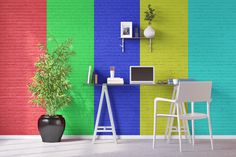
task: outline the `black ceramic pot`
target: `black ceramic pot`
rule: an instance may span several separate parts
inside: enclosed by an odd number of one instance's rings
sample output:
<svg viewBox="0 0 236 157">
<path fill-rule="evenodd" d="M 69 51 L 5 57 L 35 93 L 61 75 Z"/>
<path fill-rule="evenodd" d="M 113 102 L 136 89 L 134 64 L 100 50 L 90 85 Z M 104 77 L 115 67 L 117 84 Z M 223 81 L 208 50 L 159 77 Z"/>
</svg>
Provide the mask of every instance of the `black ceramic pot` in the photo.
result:
<svg viewBox="0 0 236 157">
<path fill-rule="evenodd" d="M 65 128 L 65 118 L 64 120 L 63 116 L 59 115 L 54 116 L 42 115 L 38 120 L 38 129 L 39 131 L 43 142 L 60 142 Z"/>
</svg>

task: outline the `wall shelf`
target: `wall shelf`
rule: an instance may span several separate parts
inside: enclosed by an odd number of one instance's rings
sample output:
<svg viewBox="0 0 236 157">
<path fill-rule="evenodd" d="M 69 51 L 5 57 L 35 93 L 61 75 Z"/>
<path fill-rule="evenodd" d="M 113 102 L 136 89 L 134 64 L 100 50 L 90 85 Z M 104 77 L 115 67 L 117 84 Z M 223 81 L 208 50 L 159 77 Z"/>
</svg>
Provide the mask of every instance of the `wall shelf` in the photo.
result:
<svg viewBox="0 0 236 157">
<path fill-rule="evenodd" d="M 122 52 L 125 52 L 125 40 L 136 40 L 145 39 L 149 40 L 149 51 L 152 52 L 152 38 L 140 37 L 134 37 L 130 38 L 119 38 L 121 39 L 121 43 L 120 47 L 122 48 Z"/>
</svg>

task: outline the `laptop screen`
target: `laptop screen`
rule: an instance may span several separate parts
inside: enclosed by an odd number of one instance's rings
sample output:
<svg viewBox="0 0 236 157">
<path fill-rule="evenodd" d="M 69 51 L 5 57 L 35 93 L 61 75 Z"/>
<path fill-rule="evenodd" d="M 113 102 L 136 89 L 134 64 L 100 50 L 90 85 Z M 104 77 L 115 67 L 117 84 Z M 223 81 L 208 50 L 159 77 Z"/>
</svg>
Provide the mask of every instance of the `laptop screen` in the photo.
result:
<svg viewBox="0 0 236 157">
<path fill-rule="evenodd" d="M 148 67 L 142 66 L 144 67 L 140 66 L 134 66 L 129 70 L 131 70 L 130 74 L 131 76 L 130 81 L 133 82 L 131 81 L 146 83 L 144 82 L 148 83 L 149 81 L 149 83 L 154 82 L 154 67 L 149 66 L 151 67 L 146 66 Z"/>
</svg>

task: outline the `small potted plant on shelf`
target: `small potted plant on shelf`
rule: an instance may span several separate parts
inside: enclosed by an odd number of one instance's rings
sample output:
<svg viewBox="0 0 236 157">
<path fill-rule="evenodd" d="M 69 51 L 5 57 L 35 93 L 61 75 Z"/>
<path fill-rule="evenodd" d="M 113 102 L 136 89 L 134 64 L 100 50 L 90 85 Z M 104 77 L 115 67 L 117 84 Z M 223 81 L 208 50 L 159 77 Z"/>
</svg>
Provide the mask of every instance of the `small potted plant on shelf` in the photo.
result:
<svg viewBox="0 0 236 157">
<path fill-rule="evenodd" d="M 75 53 L 71 49 L 72 41 L 73 40 L 69 39 L 64 42 L 59 44 L 55 39 L 53 40 L 57 42 L 56 48 L 49 52 L 45 45 L 40 44 L 38 49 L 43 50 L 44 54 L 40 56 L 38 61 L 35 64 L 36 71 L 32 79 L 32 81 L 28 86 L 29 91 L 32 93 L 31 101 L 30 102 L 45 109 L 46 114 L 39 117 L 38 122 L 38 129 L 42 138 L 42 142 L 60 142 L 65 128 L 65 120 L 62 115 L 57 115 L 57 111 L 70 104 L 71 100 L 70 91 L 71 85 L 68 79 L 68 77 L 71 71 L 71 67 L 68 62 L 70 56 Z"/>
<path fill-rule="evenodd" d="M 152 8 L 150 3 L 148 6 L 148 10 L 145 11 L 145 18 L 144 20 L 148 21 L 148 25 L 149 25 L 144 31 L 144 36 L 147 38 L 153 38 L 155 35 L 155 31 L 151 26 L 151 24 L 156 15 L 155 11 L 156 10 Z"/>
</svg>

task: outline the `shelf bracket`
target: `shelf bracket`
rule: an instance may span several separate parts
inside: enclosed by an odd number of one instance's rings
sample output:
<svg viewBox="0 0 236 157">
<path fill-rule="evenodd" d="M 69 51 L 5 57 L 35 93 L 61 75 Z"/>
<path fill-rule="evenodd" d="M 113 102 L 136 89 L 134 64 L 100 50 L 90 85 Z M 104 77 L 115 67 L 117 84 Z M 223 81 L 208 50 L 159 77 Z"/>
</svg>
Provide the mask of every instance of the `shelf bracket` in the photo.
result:
<svg viewBox="0 0 236 157">
<path fill-rule="evenodd" d="M 126 51 L 125 50 L 125 43 L 124 38 L 121 39 L 121 43 L 120 47 L 122 48 L 122 52 Z"/>
<path fill-rule="evenodd" d="M 145 37 L 135 37 L 133 38 L 121 38 L 121 42 L 120 46 L 122 50 L 122 52 L 125 52 L 125 39 L 141 39 Z M 152 38 L 144 38 L 148 40 L 149 40 L 149 45 L 148 46 L 149 52 L 152 52 Z"/>
<path fill-rule="evenodd" d="M 152 52 L 152 40 L 153 39 L 149 38 L 149 51 Z"/>
</svg>

